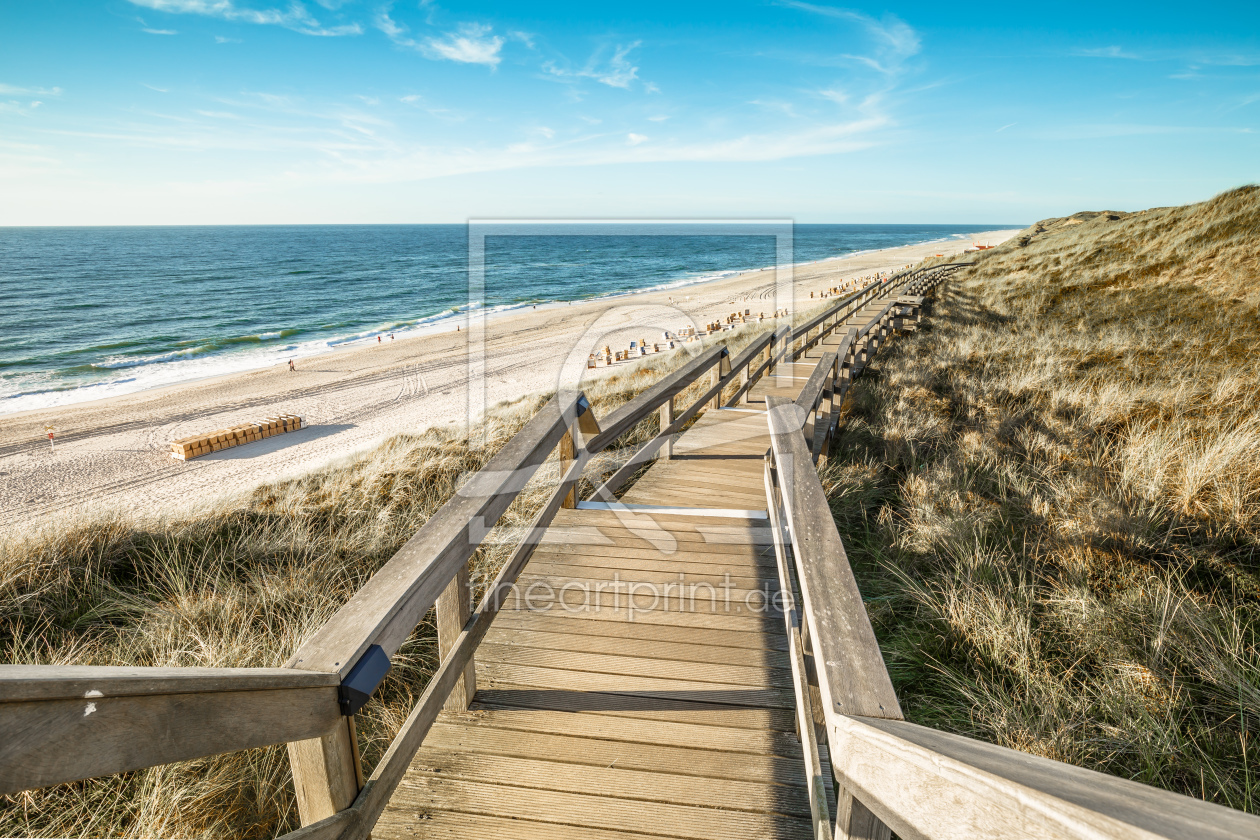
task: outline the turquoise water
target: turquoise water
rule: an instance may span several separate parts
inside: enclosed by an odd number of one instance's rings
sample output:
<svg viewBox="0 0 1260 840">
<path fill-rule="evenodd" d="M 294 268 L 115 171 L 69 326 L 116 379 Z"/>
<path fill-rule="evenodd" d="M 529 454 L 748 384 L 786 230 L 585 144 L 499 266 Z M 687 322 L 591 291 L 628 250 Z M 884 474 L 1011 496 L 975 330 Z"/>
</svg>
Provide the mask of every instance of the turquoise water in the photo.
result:
<svg viewBox="0 0 1260 840">
<path fill-rule="evenodd" d="M 148 227 L 104 228 L 0 228 L 0 414 L 77 402 L 218 374 L 267 366 L 395 333 L 448 328 L 459 310 L 482 305 L 498 311 L 555 301 L 579 300 L 697 282 L 777 262 L 774 236 L 748 235 L 740 225 L 531 225 L 525 235 L 492 235 L 485 237 L 485 300 L 469 301 L 469 229 L 465 225 Z M 1016 225 L 974 226 L 910 225 L 795 225 L 792 261 L 803 262 L 918 242 L 966 238 L 971 233 Z"/>
</svg>

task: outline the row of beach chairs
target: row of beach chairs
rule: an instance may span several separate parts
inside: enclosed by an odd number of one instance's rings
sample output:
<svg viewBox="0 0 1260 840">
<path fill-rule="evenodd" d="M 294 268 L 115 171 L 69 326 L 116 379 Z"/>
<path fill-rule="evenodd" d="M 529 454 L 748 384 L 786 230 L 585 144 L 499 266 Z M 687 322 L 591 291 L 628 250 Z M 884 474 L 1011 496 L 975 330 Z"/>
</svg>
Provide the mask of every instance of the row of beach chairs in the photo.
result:
<svg viewBox="0 0 1260 840">
<path fill-rule="evenodd" d="M 224 449 L 267 438 L 279 434 L 302 428 L 304 422 L 302 416 L 291 414 L 280 414 L 257 421 L 246 423 L 201 435 L 178 439 L 170 443 L 171 457 L 180 460 L 187 460 Z"/>
</svg>

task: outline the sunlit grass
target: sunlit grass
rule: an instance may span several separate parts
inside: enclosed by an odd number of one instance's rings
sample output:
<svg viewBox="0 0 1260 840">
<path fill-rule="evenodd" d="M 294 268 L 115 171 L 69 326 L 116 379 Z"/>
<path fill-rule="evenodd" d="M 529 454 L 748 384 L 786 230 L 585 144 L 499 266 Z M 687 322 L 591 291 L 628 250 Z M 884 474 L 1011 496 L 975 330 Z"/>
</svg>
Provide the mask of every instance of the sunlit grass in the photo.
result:
<svg viewBox="0 0 1260 840">
<path fill-rule="evenodd" d="M 891 342 L 877 374 L 859 381 L 824 479 L 907 718 L 1254 812 L 1259 811 L 1260 649 L 1255 638 L 1260 610 L 1260 320 L 1260 190 L 1249 187 L 1202 204 L 1046 227 L 1022 247 L 1018 239 L 978 258 L 979 265 L 943 287 L 922 332 Z"/>
</svg>

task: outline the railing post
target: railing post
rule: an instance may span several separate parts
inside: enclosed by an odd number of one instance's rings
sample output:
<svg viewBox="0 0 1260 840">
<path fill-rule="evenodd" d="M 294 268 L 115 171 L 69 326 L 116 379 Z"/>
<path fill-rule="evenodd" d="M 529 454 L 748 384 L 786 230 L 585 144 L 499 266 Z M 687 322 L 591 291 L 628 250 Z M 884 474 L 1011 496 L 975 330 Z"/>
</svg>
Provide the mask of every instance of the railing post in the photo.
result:
<svg viewBox="0 0 1260 840">
<path fill-rule="evenodd" d="M 720 381 L 722 377 L 729 373 L 731 368 L 731 363 L 729 354 L 723 354 L 719 362 L 713 367 L 711 375 L 711 383 L 710 387 L 716 387 Z M 722 408 L 722 396 L 720 391 L 713 398 L 710 407 L 714 409 Z"/>
<path fill-rule="evenodd" d="M 558 456 L 560 467 L 560 474 L 563 475 L 569 463 L 576 459 L 576 452 L 574 443 L 573 430 L 569 429 L 561 439 L 558 445 Z M 561 503 L 561 507 L 571 509 L 576 508 L 576 485 Z"/>
<path fill-rule="evenodd" d="M 351 805 L 361 789 L 363 778 L 358 752 L 354 716 L 343 717 L 333 731 L 319 738 L 290 742 L 287 746 L 300 820 L 304 826 L 329 817 Z"/>
<path fill-rule="evenodd" d="M 672 397 L 662 404 L 659 409 L 659 417 L 660 429 L 662 433 L 675 421 L 675 398 Z M 659 460 L 668 461 L 672 458 L 673 441 L 671 437 L 664 442 L 657 456 Z"/>
<path fill-rule="evenodd" d="M 836 825 L 835 840 L 891 840 L 891 829 L 887 826 L 848 791 L 841 788 L 837 779 Z"/>
<path fill-rule="evenodd" d="M 749 404 L 749 393 L 751 389 L 748 385 L 750 378 L 750 372 L 753 366 L 753 361 L 751 358 L 746 365 L 741 369 L 740 382 L 740 387 L 743 392 L 740 398 L 740 404 Z"/>
<path fill-rule="evenodd" d="M 471 595 L 469 565 L 465 562 L 438 598 L 435 605 L 439 653 L 439 658 L 444 659 L 454 647 L 471 614 Z M 475 662 L 471 659 L 466 665 L 462 680 L 458 680 L 445 701 L 444 708 L 449 711 L 465 711 L 476 693 Z"/>
</svg>

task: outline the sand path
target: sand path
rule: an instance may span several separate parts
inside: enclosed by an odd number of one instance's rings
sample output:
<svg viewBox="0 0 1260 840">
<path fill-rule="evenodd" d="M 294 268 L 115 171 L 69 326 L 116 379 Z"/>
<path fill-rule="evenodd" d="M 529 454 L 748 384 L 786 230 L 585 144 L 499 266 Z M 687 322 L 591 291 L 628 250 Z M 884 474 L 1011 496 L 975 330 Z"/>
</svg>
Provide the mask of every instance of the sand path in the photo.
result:
<svg viewBox="0 0 1260 840">
<path fill-rule="evenodd" d="M 469 331 L 449 332 L 358 346 L 301 360 L 296 374 L 281 365 L 90 402 L 0 417 L 0 506 L 5 524 L 34 523 L 104 508 L 144 515 L 161 515 L 250 489 L 260 483 L 310 471 L 338 457 L 374 446 L 390 436 L 442 424 L 466 422 L 470 410 L 469 381 L 474 382 L 472 408 L 557 388 L 567 358 L 570 369 L 591 351 L 607 345 L 623 350 L 632 339 L 660 340 L 662 329 L 676 330 L 688 321 L 700 326 L 739 308 L 770 314 L 777 304 L 774 272 L 755 271 L 699 285 L 571 305 L 555 305 L 486 320 L 484 378 L 469 370 Z M 795 267 L 795 308 L 809 308 L 810 295 L 846 279 L 898 268 L 966 242 L 906 246 Z M 168 457 L 168 441 L 281 412 L 302 414 L 310 428 L 184 462 Z M 975 236 L 996 244 L 1018 231 L 996 231 Z M 57 427 L 57 448 L 51 452 L 43 429 L 47 424 Z M 781 294 L 777 306 L 790 306 Z"/>
</svg>

